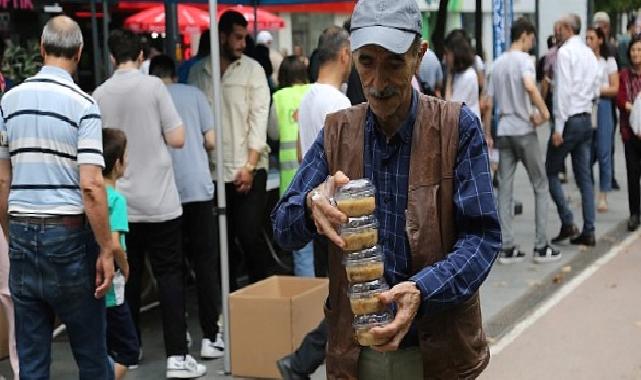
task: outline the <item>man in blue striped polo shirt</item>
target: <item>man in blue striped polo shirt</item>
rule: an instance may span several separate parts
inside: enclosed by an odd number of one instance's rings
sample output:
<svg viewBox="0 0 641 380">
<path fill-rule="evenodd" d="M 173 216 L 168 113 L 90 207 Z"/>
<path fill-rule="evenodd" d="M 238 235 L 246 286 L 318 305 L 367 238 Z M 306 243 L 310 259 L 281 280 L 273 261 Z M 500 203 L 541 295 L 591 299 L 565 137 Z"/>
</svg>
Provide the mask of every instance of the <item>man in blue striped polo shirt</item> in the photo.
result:
<svg viewBox="0 0 641 380">
<path fill-rule="evenodd" d="M 39 73 L 4 95 L 0 104 L 2 113 L 0 155 L 0 222 L 9 239 L 10 273 L 10 288 L 15 306 L 15 322 L 17 346 L 20 362 L 20 377 L 27 379 L 48 379 L 54 314 L 66 325 L 73 352 L 78 365 L 80 379 L 114 379 L 113 369 L 107 356 L 105 333 L 105 304 L 102 298 L 109 287 L 113 276 L 113 246 L 111 242 L 105 189 L 101 171 L 103 166 L 100 112 L 95 101 L 73 82 L 71 75 L 76 71 L 83 45 L 81 30 L 76 22 L 63 15 L 49 20 L 43 30 L 41 44 L 44 66 Z"/>
</svg>

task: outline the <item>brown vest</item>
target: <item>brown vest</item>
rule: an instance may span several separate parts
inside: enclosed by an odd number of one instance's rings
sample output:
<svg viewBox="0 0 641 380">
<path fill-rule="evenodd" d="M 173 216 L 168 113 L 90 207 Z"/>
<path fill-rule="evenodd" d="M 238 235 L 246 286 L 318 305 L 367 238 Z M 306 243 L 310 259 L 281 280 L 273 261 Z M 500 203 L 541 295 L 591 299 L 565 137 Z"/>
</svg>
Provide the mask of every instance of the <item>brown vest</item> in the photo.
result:
<svg viewBox="0 0 641 380">
<path fill-rule="evenodd" d="M 441 101 L 431 97 L 420 96 L 416 120 L 412 134 L 406 231 L 409 240 L 413 273 L 444 259 L 452 249 L 457 239 L 453 198 L 453 178 L 458 146 L 458 128 L 460 104 Z M 468 300 L 445 311 L 422 318 L 417 322 L 420 347 L 423 353 L 424 379 L 472 379 L 478 377 L 489 361 L 489 352 L 482 326 L 478 292 Z M 330 284 L 328 304 L 324 309 L 328 323 L 327 372 L 328 379 L 357 379 L 360 348 L 354 339 L 352 324 L 353 316 L 347 294 L 348 283 L 342 260 L 342 252 L 334 245 L 330 245 L 329 260 L 329 274 Z M 341 170 L 351 179 L 363 178 L 364 127 L 367 105 L 362 104 L 327 116 L 324 132 L 324 143 L 330 174 Z"/>
</svg>

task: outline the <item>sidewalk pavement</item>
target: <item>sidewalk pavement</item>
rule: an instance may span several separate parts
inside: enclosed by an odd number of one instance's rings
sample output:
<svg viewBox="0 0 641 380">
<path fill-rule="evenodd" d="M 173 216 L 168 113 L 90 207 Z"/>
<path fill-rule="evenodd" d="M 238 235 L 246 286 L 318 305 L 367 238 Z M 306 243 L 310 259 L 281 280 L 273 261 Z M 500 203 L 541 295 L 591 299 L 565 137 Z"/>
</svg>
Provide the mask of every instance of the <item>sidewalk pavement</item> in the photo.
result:
<svg viewBox="0 0 641 380">
<path fill-rule="evenodd" d="M 511 334 L 496 345 L 490 364 L 480 379 L 504 380 L 567 379 L 597 380 L 606 379 L 641 379 L 641 299 L 639 295 L 641 280 L 639 273 L 641 266 L 641 233 L 637 232 L 624 246 L 611 250 L 581 275 L 565 285 L 563 290 L 546 302 L 538 314 L 528 318 L 523 325 L 515 328 L 521 335 Z"/>
<path fill-rule="evenodd" d="M 481 289 L 482 309 L 487 335 L 493 343 L 525 316 L 532 312 L 541 302 L 557 290 L 568 279 L 602 255 L 609 247 L 627 236 L 624 224 L 628 217 L 627 189 L 623 151 L 620 139 L 617 133 L 615 161 L 617 177 L 622 191 L 609 193 L 610 212 L 597 215 L 596 234 L 599 241 L 595 250 L 572 246 L 567 243 L 559 246 L 563 255 L 562 259 L 554 263 L 536 264 L 531 261 L 534 238 L 534 197 L 524 168 L 519 164 L 514 181 L 515 199 L 523 203 L 523 214 L 515 217 L 514 222 L 515 240 L 528 255 L 527 262 L 511 265 L 503 265 L 496 263 L 490 275 Z M 164 378 L 165 366 L 159 311 L 155 309 L 141 315 L 145 357 L 139 368 L 130 372 L 126 379 L 139 380 L 155 380 Z M 56 340 L 53 349 L 52 379 L 77 379 L 77 371 L 66 338 L 62 337 Z M 190 353 L 198 359 L 200 336 L 195 299 L 192 293 L 188 307 L 190 332 L 195 341 Z M 570 183 L 563 186 L 571 204 L 577 226 L 581 227 L 582 221 L 580 196 L 570 172 Z M 231 379 L 222 375 L 223 360 L 207 361 L 208 375 L 201 379 Z M 560 223 L 556 209 L 550 200 L 548 235 L 550 239 L 558 234 Z M 550 129 L 544 126 L 538 129 L 539 140 L 544 153 Z M 10 372 L 8 360 L 0 362 L 0 374 L 9 377 Z M 316 380 L 324 379 L 324 369 L 320 369 L 312 378 Z M 532 358 L 523 369 L 538 366 L 537 362 Z M 595 175 L 598 179 L 598 171 L 596 166 Z M 570 159 L 567 167 L 571 171 Z"/>
</svg>

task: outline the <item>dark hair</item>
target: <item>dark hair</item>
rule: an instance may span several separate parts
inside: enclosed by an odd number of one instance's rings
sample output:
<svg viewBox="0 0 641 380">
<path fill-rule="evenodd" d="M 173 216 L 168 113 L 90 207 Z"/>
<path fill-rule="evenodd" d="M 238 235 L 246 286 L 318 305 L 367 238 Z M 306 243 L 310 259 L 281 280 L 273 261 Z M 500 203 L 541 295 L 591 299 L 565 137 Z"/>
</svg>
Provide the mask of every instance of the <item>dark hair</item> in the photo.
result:
<svg viewBox="0 0 641 380">
<path fill-rule="evenodd" d="M 300 58 L 294 55 L 289 56 L 284 58 L 280 66 L 278 73 L 278 83 L 281 88 L 291 87 L 295 84 L 299 84 L 308 83 L 307 67 Z"/>
<path fill-rule="evenodd" d="M 627 52 L 627 56 L 630 63 L 632 62 L 631 57 L 631 52 L 633 45 L 637 43 L 641 43 L 641 35 L 634 35 L 631 39 L 628 46 Z"/>
<path fill-rule="evenodd" d="M 547 39 L 547 45 L 548 49 L 551 49 L 555 44 L 555 37 L 553 35 L 549 35 Z"/>
<path fill-rule="evenodd" d="M 235 25 L 237 25 L 246 28 L 248 25 L 248 23 L 244 16 L 240 13 L 235 11 L 225 11 L 221 16 L 219 20 L 218 27 L 219 33 L 223 33 L 228 34 L 232 33 Z"/>
<path fill-rule="evenodd" d="M 128 30 L 115 30 L 110 33 L 108 40 L 108 46 L 110 51 L 114 58 L 117 65 L 130 61 L 136 61 L 142 50 L 142 44 L 139 36 Z"/>
<path fill-rule="evenodd" d="M 341 49 L 349 44 L 349 35 L 343 27 L 335 26 L 331 26 L 323 31 L 323 32 L 319 38 L 318 50 L 318 61 L 320 66 L 337 59 Z"/>
<path fill-rule="evenodd" d="M 468 39 L 464 37 L 459 33 L 453 33 L 456 31 L 452 31 L 446 38 L 445 43 L 446 48 L 454 54 L 454 72 L 458 73 L 466 70 L 474 64 L 475 60 L 474 52 Z"/>
<path fill-rule="evenodd" d="M 521 38 L 522 34 L 525 33 L 526 35 L 535 34 L 535 28 L 533 24 L 529 21 L 523 17 L 522 17 L 517 20 L 513 22 L 511 29 L 511 41 L 512 43 L 516 41 Z"/>
<path fill-rule="evenodd" d="M 201 34 L 199 42 L 198 49 L 197 57 L 202 58 L 206 57 L 206 56 L 210 55 L 211 48 L 210 43 L 210 30 L 206 30 Z"/>
<path fill-rule="evenodd" d="M 153 57 L 150 61 L 149 70 L 149 74 L 156 76 L 160 78 L 174 78 L 176 75 L 176 69 L 175 64 L 172 58 L 166 55 L 161 55 Z"/>
<path fill-rule="evenodd" d="M 602 42 L 599 46 L 599 52 L 600 56 L 607 60 L 610 56 L 609 50 L 607 46 L 607 41 L 604 33 L 602 29 L 598 27 L 588 27 L 586 30 L 586 35 L 588 31 L 593 31 L 597 36 L 597 38 L 602 40 Z"/>
<path fill-rule="evenodd" d="M 631 17 L 628 21 L 627 23 L 626 30 L 630 30 L 634 26 L 636 22 L 636 18 L 635 17 Z"/>
<path fill-rule="evenodd" d="M 345 20 L 343 24 L 343 28 L 350 34 L 351 34 L 351 23 L 352 19 L 351 16 Z"/>
<path fill-rule="evenodd" d="M 126 134 L 122 130 L 113 128 L 102 128 L 103 152 L 103 157 L 105 162 L 105 166 L 102 172 L 104 176 L 111 175 L 117 160 L 119 159 L 123 162 L 127 144 Z"/>
</svg>

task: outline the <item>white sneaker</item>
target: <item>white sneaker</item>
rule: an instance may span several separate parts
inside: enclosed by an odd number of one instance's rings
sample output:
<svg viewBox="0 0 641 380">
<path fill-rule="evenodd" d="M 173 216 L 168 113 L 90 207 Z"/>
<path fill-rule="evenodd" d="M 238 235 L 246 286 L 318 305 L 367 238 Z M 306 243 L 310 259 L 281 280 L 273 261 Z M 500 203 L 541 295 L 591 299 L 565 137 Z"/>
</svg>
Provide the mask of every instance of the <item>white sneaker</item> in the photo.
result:
<svg viewBox="0 0 641 380">
<path fill-rule="evenodd" d="M 216 348 L 224 352 L 225 346 L 223 338 L 223 335 L 220 331 L 218 334 L 217 332 L 216 340 L 213 344 Z"/>
<path fill-rule="evenodd" d="M 167 358 L 167 365 L 166 378 L 197 378 L 206 374 L 207 370 L 206 366 L 199 364 L 190 354 L 185 356 L 171 356 Z"/>
<path fill-rule="evenodd" d="M 214 342 L 207 338 L 203 338 L 201 345 L 201 352 L 200 354 L 202 359 L 214 359 L 219 358 L 224 356 L 224 345 L 221 340 L 220 344 L 222 344 L 223 348 L 219 348 L 218 344 L 218 339 Z"/>
</svg>

